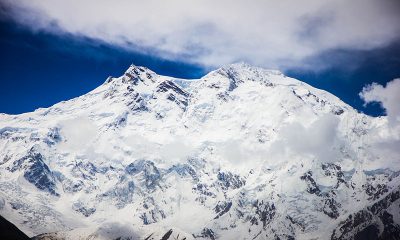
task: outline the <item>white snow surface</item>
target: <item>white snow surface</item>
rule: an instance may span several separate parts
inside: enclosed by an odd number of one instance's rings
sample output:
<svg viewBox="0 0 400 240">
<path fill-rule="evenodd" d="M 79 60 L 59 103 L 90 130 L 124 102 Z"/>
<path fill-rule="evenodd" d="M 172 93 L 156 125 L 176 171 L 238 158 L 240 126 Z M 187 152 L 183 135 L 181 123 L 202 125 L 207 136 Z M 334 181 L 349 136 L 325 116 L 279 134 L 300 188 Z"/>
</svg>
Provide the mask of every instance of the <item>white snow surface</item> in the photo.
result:
<svg viewBox="0 0 400 240">
<path fill-rule="evenodd" d="M 30 236 L 54 232 L 68 239 L 111 239 L 120 237 L 160 239 L 170 228 L 175 239 L 185 238 L 211 239 L 210 231 L 215 239 L 270 239 L 274 236 L 292 236 L 298 239 L 329 239 L 339 223 L 354 213 L 377 201 L 399 187 L 400 160 L 396 154 L 374 148 L 389 128 L 386 117 L 373 118 L 358 112 L 335 96 L 273 70 L 266 70 L 241 63 L 226 66 L 211 72 L 200 79 L 188 80 L 159 75 L 146 68 L 132 65 L 120 78 L 109 77 L 104 84 L 85 95 L 28 113 L 17 115 L 0 114 L 0 213 Z M 327 199 L 334 199 L 334 207 L 327 207 Z M 384 185 L 386 190 L 379 193 L 377 184 Z M 400 212 L 395 210 L 394 221 L 399 221 Z M 372 185 L 372 194 L 365 189 Z M 313 182 L 305 177 L 309 172 Z"/>
</svg>

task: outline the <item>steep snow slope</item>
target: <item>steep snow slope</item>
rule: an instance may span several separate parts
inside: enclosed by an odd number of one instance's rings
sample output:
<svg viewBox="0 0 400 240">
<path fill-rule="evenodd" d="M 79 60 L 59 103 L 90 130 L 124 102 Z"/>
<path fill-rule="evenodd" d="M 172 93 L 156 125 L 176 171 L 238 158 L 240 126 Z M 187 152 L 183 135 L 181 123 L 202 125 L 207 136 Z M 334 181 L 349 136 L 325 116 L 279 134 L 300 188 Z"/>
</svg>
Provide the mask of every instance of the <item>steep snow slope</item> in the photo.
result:
<svg viewBox="0 0 400 240">
<path fill-rule="evenodd" d="M 15 223 L 30 236 L 76 239 L 146 238 L 151 239 L 351 239 L 368 234 L 384 236 L 400 236 L 400 193 L 399 160 L 376 149 L 377 137 L 389 131 L 386 118 L 372 118 L 359 113 L 333 95 L 286 76 L 279 72 L 254 67 L 244 64 L 233 64 L 214 71 L 197 80 L 187 80 L 161 76 L 144 67 L 131 66 L 122 77 L 107 79 L 105 83 L 83 96 L 29 113 L 18 115 L 0 115 L 0 214 Z"/>
</svg>

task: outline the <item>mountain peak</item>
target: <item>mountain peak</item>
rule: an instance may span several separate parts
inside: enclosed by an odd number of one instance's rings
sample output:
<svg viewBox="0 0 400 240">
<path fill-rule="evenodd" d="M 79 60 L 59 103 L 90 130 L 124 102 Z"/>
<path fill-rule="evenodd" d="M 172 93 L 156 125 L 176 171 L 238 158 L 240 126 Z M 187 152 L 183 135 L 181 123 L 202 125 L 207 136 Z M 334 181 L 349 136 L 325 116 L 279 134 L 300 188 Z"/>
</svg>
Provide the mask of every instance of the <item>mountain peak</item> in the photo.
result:
<svg viewBox="0 0 400 240">
<path fill-rule="evenodd" d="M 236 62 L 238 63 L 234 63 L 223 66 L 216 71 L 223 70 L 227 71 L 227 70 L 239 72 L 243 72 L 260 73 L 268 74 L 273 75 L 282 75 L 284 74 L 280 71 L 275 69 L 268 69 L 251 65 L 245 62 Z"/>
<path fill-rule="evenodd" d="M 153 80 L 154 82 L 154 78 L 157 74 L 146 67 L 138 66 L 132 64 L 125 72 L 123 76 L 124 80 L 128 81 L 132 81 L 134 83 L 138 81 L 139 80 L 143 81 L 147 79 Z"/>
<path fill-rule="evenodd" d="M 126 69 L 125 73 L 133 73 L 131 72 L 138 74 L 141 72 L 152 71 L 146 67 L 142 66 L 138 66 L 133 64 L 131 64 L 127 70 Z"/>
<path fill-rule="evenodd" d="M 267 77 L 274 76 L 285 76 L 281 71 L 277 70 L 266 69 L 259 67 L 254 66 L 244 62 L 236 63 L 225 65 L 207 74 L 202 78 L 208 78 L 217 76 L 221 75 L 226 77 L 232 81 L 237 82 L 249 80 L 254 81 L 265 81 Z"/>
<path fill-rule="evenodd" d="M 155 83 L 155 79 L 158 75 L 154 72 L 147 68 L 142 66 L 137 66 L 133 64 L 132 63 L 126 71 L 125 71 L 123 75 L 117 78 L 112 77 L 108 77 L 105 83 L 117 82 L 128 83 L 132 84 L 133 85 L 138 85 L 140 81 L 141 82 L 146 82 L 149 80 Z"/>
</svg>

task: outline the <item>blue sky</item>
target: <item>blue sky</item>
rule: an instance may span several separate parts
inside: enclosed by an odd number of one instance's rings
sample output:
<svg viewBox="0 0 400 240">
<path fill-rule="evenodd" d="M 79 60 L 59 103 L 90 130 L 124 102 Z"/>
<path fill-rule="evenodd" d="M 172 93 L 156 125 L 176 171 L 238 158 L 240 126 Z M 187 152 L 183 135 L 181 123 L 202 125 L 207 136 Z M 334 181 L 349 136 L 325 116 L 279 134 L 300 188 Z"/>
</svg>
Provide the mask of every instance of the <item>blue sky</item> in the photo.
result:
<svg viewBox="0 0 400 240">
<path fill-rule="evenodd" d="M 1 21 L 0 26 L 0 51 L 2 56 L 0 60 L 0 113 L 14 114 L 32 111 L 40 107 L 48 107 L 58 102 L 79 96 L 92 90 L 104 82 L 108 76 L 120 76 L 132 63 L 149 67 L 160 74 L 190 78 L 195 78 L 204 75 L 204 69 L 195 65 L 165 60 L 150 56 L 128 51 L 86 39 L 65 35 L 61 36 L 44 33 L 35 33 L 12 22 Z"/>
<path fill-rule="evenodd" d="M 243 61 L 267 68 L 277 68 L 289 76 L 297 78 L 319 88 L 329 91 L 357 109 L 373 116 L 384 114 L 378 104 L 370 104 L 365 108 L 358 94 L 366 84 L 374 82 L 384 84 L 400 76 L 400 37 L 396 30 L 400 30 L 396 15 L 399 5 L 393 5 L 394 1 L 384 0 L 385 4 L 377 6 L 375 2 L 369 0 L 358 6 L 358 0 L 348 5 L 343 1 L 335 1 L 330 5 L 318 5 L 312 1 L 306 6 L 279 5 L 265 5 L 263 1 L 255 1 L 259 5 L 249 6 L 243 0 L 231 5 L 232 9 L 221 15 L 224 5 L 194 6 L 198 9 L 181 9 L 182 2 L 170 4 L 170 13 L 158 12 L 146 5 L 141 5 L 142 10 L 149 7 L 155 14 L 130 15 L 120 19 L 120 15 L 126 15 L 124 6 L 115 9 L 117 15 L 101 14 L 103 10 L 107 12 L 108 1 L 99 1 L 97 5 L 98 15 L 85 14 L 84 10 L 93 7 L 83 3 L 80 7 L 82 15 L 66 1 L 59 1 L 57 5 L 50 1 L 41 1 L 31 4 L 26 1 L 5 1 L 0 4 L 0 85 L 0 112 L 14 114 L 30 111 L 81 95 L 100 85 L 109 76 L 120 76 L 131 63 L 148 67 L 160 74 L 188 78 L 200 77 L 213 69 L 232 62 Z M 347 16 L 353 8 L 368 15 L 349 19 Z M 263 23 L 264 13 L 271 8 L 267 19 L 279 22 L 270 25 Z M 235 16 L 240 13 L 246 17 L 242 19 Z M 279 14 L 274 14 L 274 8 L 280 9 Z M 243 9 L 243 5 L 250 9 L 248 13 Z M 258 13 L 256 9 L 266 9 Z"/>
</svg>

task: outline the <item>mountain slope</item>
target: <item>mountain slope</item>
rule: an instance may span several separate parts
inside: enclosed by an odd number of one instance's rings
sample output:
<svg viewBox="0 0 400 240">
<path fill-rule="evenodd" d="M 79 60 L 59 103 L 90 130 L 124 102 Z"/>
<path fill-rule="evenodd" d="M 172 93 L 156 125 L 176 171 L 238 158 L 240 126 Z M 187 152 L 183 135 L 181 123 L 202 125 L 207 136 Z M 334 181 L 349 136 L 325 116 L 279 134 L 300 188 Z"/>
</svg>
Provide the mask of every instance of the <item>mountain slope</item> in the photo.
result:
<svg viewBox="0 0 400 240">
<path fill-rule="evenodd" d="M 378 137 L 390 131 L 385 117 L 373 118 L 359 113 L 333 95 L 286 76 L 279 72 L 254 67 L 244 64 L 233 64 L 214 71 L 197 80 L 187 80 L 161 76 L 143 67 L 132 66 L 120 77 L 107 79 L 105 83 L 83 96 L 29 113 L 18 115 L 0 115 L 0 213 L 15 223 L 30 236 L 51 233 L 55 236 L 73 239 L 91 237 L 102 239 L 118 238 L 179 239 L 352 239 L 372 230 L 376 236 L 400 236 L 400 217 L 398 194 L 400 168 L 395 155 L 381 152 L 377 147 Z M 379 210 L 372 210 L 378 204 Z"/>
</svg>

